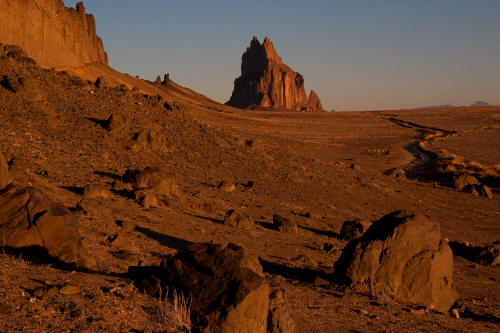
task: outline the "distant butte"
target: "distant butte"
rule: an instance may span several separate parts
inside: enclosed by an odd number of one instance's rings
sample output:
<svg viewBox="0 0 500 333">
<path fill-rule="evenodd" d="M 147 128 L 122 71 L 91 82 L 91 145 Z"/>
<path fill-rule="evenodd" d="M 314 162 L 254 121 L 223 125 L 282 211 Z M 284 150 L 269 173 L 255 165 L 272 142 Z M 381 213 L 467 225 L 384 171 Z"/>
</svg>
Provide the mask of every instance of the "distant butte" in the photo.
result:
<svg viewBox="0 0 500 333">
<path fill-rule="evenodd" d="M 262 45 L 255 35 L 250 44 L 250 46 L 242 56 L 241 76 L 235 80 L 233 93 L 230 99 L 226 104 L 232 106 L 240 108 L 288 110 L 293 111 L 323 111 L 323 107 L 319 98 L 313 90 L 307 98 L 304 86 L 304 79 L 302 75 L 294 71 L 284 63 L 276 51 L 271 41 L 266 37 Z"/>
</svg>

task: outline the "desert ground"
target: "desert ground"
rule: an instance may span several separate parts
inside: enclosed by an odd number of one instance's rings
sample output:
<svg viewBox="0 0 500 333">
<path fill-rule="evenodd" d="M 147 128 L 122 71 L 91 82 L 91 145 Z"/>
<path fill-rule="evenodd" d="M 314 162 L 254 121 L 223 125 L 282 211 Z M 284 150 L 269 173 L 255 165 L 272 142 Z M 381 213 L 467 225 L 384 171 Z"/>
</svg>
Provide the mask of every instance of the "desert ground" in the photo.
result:
<svg viewBox="0 0 500 333">
<path fill-rule="evenodd" d="M 0 73 L 8 78 L 24 77 L 24 83 L 16 90 L 4 83 L 0 88 L 0 150 L 7 160 L 14 185 L 39 187 L 50 199 L 69 207 L 76 218 L 86 264 L 83 268 L 67 267 L 7 248 L 0 256 L 1 278 L 0 332 L 32 332 L 51 331 L 174 332 L 188 329 L 161 301 L 142 292 L 129 273 L 129 267 L 157 265 L 164 258 L 193 243 L 238 244 L 260 261 L 266 279 L 281 288 L 298 332 L 494 332 L 500 330 L 500 267 L 475 263 L 455 254 L 452 281 L 460 297 L 454 306 L 460 318 L 392 299 L 382 298 L 336 283 L 334 265 L 348 242 L 339 237 L 343 221 L 357 219 L 373 221 L 400 209 L 424 214 L 440 224 L 442 238 L 472 245 L 487 245 L 500 238 L 499 150 L 500 107 L 317 113 L 242 110 L 219 104 L 172 82 L 166 88 L 98 65 L 81 68 L 42 69 L 22 56 L 3 56 L 0 60 Z M 127 170 L 161 167 L 173 182 L 171 194 L 148 208 L 134 197 L 123 176 Z M 455 190 L 452 178 L 463 173 L 474 175 L 494 191 L 491 199 Z M 255 221 L 256 228 L 248 230 L 223 224 L 225 213 L 232 209 L 242 210 Z M 274 213 L 297 222 L 298 233 L 284 233 L 272 228 Z M 98 76 L 104 76 L 109 85 L 94 83 Z M 392 169 L 402 169 L 404 174 L 395 175 Z"/>
</svg>

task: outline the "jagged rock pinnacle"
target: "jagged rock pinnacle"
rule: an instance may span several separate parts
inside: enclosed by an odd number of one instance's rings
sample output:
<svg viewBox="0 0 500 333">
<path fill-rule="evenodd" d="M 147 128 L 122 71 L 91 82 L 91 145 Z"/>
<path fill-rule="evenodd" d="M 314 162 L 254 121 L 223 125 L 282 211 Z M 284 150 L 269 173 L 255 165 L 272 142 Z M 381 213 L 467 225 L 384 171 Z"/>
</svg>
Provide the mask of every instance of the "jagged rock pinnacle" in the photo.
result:
<svg viewBox="0 0 500 333">
<path fill-rule="evenodd" d="M 261 44 L 255 35 L 242 57 L 241 72 L 241 76 L 235 80 L 233 94 L 227 104 L 233 106 L 243 108 L 280 109 L 298 111 L 323 111 L 319 98 L 313 90 L 308 98 L 305 92 L 304 84 L 304 80 L 301 74 L 295 72 L 283 62 L 275 49 L 273 44 L 269 38 L 265 37 L 264 42 Z"/>
</svg>

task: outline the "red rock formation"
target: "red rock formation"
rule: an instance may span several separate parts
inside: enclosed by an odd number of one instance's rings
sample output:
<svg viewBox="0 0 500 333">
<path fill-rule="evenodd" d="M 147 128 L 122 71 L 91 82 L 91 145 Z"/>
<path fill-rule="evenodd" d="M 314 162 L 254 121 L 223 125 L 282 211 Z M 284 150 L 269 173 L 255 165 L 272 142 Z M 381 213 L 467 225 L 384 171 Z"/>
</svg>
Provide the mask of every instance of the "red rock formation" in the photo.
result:
<svg viewBox="0 0 500 333">
<path fill-rule="evenodd" d="M 241 76 L 235 80 L 233 94 L 227 104 L 235 107 L 244 108 L 281 109 L 300 111 L 323 111 L 320 100 L 316 94 L 312 90 L 309 98 L 306 96 L 303 77 L 284 64 L 274 48 L 273 43 L 266 37 L 262 44 L 258 41 L 257 37 L 253 37 L 250 46 L 242 56 Z"/>
<path fill-rule="evenodd" d="M 17 45 L 21 47 L 26 51 L 27 55 L 37 61 L 41 66 L 46 67 L 73 66 L 78 67 L 88 63 L 97 63 L 108 64 L 107 56 L 104 50 L 102 41 L 96 34 L 95 21 L 93 15 L 86 14 L 83 2 L 78 3 L 75 9 L 65 7 L 63 0 L 0 0 L 0 42 Z"/>
</svg>

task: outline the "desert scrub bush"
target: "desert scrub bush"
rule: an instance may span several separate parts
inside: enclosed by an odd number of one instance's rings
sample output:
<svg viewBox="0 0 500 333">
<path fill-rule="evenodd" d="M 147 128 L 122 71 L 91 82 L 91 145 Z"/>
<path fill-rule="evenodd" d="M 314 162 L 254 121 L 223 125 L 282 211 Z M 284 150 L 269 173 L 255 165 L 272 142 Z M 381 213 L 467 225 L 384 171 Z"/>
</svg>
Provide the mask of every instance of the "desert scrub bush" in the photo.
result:
<svg viewBox="0 0 500 333">
<path fill-rule="evenodd" d="M 171 292 L 167 289 L 163 298 L 160 296 L 158 303 L 157 317 L 162 324 L 170 328 L 173 328 L 182 332 L 191 332 L 192 327 L 191 316 L 191 311 L 190 300 L 181 293 L 183 292 L 179 292 L 175 289 Z M 161 291 L 159 295 L 162 295 Z"/>
</svg>

